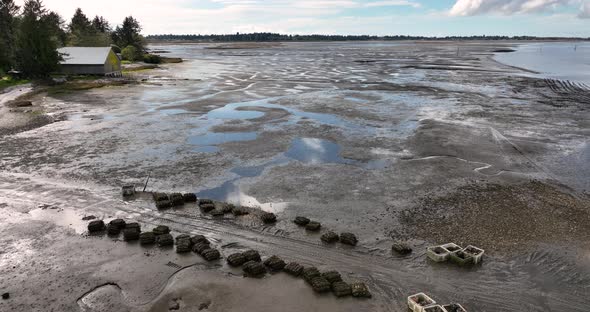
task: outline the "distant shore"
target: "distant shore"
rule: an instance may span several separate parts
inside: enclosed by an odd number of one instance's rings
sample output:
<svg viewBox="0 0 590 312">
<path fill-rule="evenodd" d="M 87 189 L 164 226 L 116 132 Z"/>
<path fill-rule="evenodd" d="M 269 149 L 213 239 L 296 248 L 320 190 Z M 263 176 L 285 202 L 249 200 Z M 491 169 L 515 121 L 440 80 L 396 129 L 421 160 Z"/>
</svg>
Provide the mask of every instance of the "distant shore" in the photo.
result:
<svg viewBox="0 0 590 312">
<path fill-rule="evenodd" d="M 397 35 L 391 36 L 357 35 L 293 35 L 270 33 L 256 33 L 242 34 L 239 33 L 235 34 L 207 35 L 179 35 L 169 34 L 149 35 L 145 37 L 148 44 L 159 43 L 173 43 L 177 44 L 186 43 L 226 43 L 249 42 L 274 42 L 278 43 L 291 42 L 349 42 L 372 41 L 405 42 L 414 42 L 477 41 L 508 41 L 512 42 L 525 41 L 531 42 L 558 41 L 590 41 L 590 38 L 578 37 L 546 37 L 524 36 L 457 36 L 433 37 Z"/>
</svg>

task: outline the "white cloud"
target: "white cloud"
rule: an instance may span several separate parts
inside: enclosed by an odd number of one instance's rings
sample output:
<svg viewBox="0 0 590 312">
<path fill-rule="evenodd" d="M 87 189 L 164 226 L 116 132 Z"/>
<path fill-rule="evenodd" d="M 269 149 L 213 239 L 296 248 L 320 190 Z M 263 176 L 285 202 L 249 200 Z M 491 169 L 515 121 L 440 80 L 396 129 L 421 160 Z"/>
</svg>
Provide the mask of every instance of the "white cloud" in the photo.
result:
<svg viewBox="0 0 590 312">
<path fill-rule="evenodd" d="M 189 0 L 103 0 L 99 1 L 89 0 L 81 0 L 73 2 L 69 0 L 45 0 L 44 4 L 50 10 L 57 11 L 68 23 L 76 8 L 80 7 L 87 16 L 102 15 L 113 24 L 121 23 L 125 16 L 133 15 L 143 25 L 143 34 L 190 33 L 211 34 L 258 31 L 256 32 L 268 31 L 286 33 L 302 33 L 325 32 L 334 34 L 343 32 L 333 23 L 334 27 L 329 27 L 331 21 L 342 19 L 343 12 L 348 9 L 394 6 L 421 7 L 417 0 L 375 0 L 370 2 L 363 0 L 203 0 L 199 1 Z M 347 27 L 348 31 L 353 30 L 355 34 L 374 33 L 376 28 L 367 29 Z M 376 17 L 368 17 L 362 20 L 368 22 L 382 20 Z M 320 25 L 317 30 L 309 30 L 310 25 Z M 21 5 L 25 0 L 17 0 Z"/>
<path fill-rule="evenodd" d="M 584 19 L 590 19 L 590 1 L 583 2 L 578 17 Z"/>
<path fill-rule="evenodd" d="M 390 1 L 385 0 L 387 1 L 383 1 L 369 2 L 364 4 L 365 7 L 373 7 L 394 6 L 410 6 L 414 8 L 419 8 L 423 6 L 420 3 L 412 1 L 398 0 L 388 0 Z"/>
<path fill-rule="evenodd" d="M 552 9 L 562 5 L 567 5 L 577 1 L 578 0 L 458 0 L 451 9 L 450 14 L 454 16 L 469 16 L 488 13 L 512 14 L 523 13 L 537 12 Z"/>
</svg>

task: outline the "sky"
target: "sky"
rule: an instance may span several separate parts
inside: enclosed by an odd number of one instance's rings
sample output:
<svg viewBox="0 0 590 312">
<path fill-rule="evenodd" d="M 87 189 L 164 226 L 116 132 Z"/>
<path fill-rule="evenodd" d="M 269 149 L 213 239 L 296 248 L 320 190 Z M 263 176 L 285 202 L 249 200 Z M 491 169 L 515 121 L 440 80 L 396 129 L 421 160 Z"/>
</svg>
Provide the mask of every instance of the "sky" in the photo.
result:
<svg viewBox="0 0 590 312">
<path fill-rule="evenodd" d="M 143 27 L 142 34 L 223 34 L 241 32 L 270 32 L 290 34 L 347 34 L 439 36 L 456 35 L 522 35 L 547 36 L 590 37 L 590 0 L 122 0 L 43 0 L 45 6 L 69 20 L 78 6 L 89 16 L 102 15 L 114 25 L 121 23 L 125 16 L 131 15 L 138 19 Z M 22 4 L 23 0 L 16 0 Z"/>
</svg>

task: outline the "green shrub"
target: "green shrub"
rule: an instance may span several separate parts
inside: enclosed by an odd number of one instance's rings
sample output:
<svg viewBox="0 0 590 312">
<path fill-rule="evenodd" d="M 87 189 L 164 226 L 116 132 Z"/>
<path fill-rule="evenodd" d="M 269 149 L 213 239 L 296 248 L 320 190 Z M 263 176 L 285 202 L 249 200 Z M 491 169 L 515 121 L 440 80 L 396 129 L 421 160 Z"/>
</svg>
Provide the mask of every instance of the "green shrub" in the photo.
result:
<svg viewBox="0 0 590 312">
<path fill-rule="evenodd" d="M 136 47 L 130 45 L 126 47 L 121 51 L 121 53 L 122 59 L 125 60 L 132 61 L 132 62 L 136 60 L 136 57 L 138 52 Z"/>
<path fill-rule="evenodd" d="M 155 64 L 159 64 L 162 62 L 162 58 L 158 55 L 152 54 L 144 54 L 143 61 L 146 63 Z"/>
<path fill-rule="evenodd" d="M 24 79 L 13 79 L 12 77 L 8 76 L 0 76 L 0 89 L 2 89 L 6 87 L 28 83 L 30 82 L 30 80 Z"/>
</svg>

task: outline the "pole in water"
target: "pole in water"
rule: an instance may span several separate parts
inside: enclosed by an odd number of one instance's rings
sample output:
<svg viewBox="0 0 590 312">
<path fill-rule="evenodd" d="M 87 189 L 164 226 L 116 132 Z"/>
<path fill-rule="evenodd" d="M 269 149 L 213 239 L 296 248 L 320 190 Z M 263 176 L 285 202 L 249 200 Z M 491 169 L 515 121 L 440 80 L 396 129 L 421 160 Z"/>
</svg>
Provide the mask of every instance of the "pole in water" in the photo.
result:
<svg viewBox="0 0 590 312">
<path fill-rule="evenodd" d="M 145 192 L 146 189 L 150 178 L 151 172 L 149 172 L 142 192 Z"/>
</svg>

